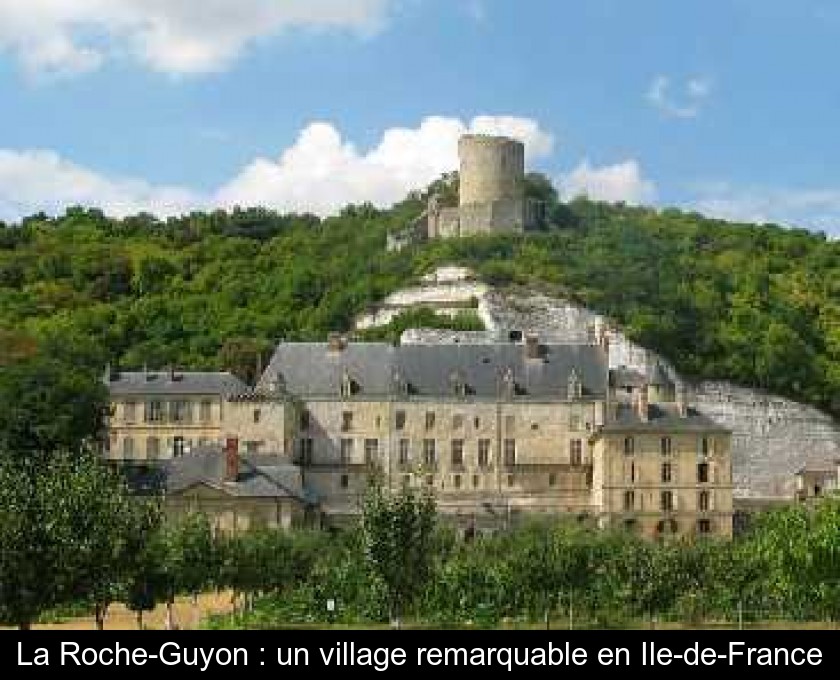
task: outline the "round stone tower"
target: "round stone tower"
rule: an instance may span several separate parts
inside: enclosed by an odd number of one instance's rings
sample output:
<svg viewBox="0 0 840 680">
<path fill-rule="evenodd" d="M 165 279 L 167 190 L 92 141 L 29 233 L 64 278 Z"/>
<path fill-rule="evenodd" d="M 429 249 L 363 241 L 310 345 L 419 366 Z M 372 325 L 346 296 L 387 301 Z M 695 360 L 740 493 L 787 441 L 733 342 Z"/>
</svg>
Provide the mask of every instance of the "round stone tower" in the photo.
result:
<svg viewBox="0 0 840 680">
<path fill-rule="evenodd" d="M 524 176 L 525 172 L 524 145 L 519 141 L 505 137 L 471 134 L 461 136 L 459 143 L 460 175 L 460 205 L 491 204 L 498 201 L 522 201 L 524 197 Z"/>
</svg>

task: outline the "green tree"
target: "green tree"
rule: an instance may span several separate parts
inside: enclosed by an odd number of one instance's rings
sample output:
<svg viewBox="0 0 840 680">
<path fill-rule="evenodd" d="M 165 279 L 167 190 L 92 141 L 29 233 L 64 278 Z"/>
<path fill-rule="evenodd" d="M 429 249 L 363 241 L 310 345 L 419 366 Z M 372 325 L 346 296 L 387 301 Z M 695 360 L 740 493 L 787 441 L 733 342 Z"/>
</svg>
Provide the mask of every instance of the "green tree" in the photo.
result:
<svg viewBox="0 0 840 680">
<path fill-rule="evenodd" d="M 391 622 L 396 626 L 400 626 L 400 618 L 406 607 L 411 604 L 425 585 L 430 575 L 433 557 L 431 549 L 436 521 L 434 497 L 428 492 L 416 493 L 406 486 L 398 492 L 387 491 L 380 481 L 374 481 L 366 493 L 362 507 L 361 528 L 364 554 L 371 569 L 381 580 L 387 591 Z"/>
</svg>

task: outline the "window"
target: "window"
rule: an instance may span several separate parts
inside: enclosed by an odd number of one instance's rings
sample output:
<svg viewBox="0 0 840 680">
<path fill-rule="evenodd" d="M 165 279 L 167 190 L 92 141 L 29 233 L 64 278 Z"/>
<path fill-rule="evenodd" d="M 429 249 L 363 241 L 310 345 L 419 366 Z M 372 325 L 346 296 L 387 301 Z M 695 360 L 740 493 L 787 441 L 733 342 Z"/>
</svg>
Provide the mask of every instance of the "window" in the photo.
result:
<svg viewBox="0 0 840 680">
<path fill-rule="evenodd" d="M 455 430 L 461 429 L 463 426 L 463 414 L 455 414 L 452 418 L 452 428 Z"/>
<path fill-rule="evenodd" d="M 340 441 L 340 460 L 341 464 L 346 465 L 350 464 L 352 461 L 354 444 L 354 440 L 350 438 L 342 438 Z"/>
<path fill-rule="evenodd" d="M 183 456 L 185 452 L 185 442 L 183 436 L 175 436 L 173 443 L 173 455 L 176 457 Z"/>
<path fill-rule="evenodd" d="M 474 488 L 478 488 L 480 485 L 480 479 L 479 475 L 473 475 L 472 479 L 472 483 Z"/>
<path fill-rule="evenodd" d="M 155 400 L 146 402 L 145 409 L 145 414 L 144 418 L 146 422 L 162 422 L 164 419 L 163 403 L 160 401 Z"/>
<path fill-rule="evenodd" d="M 433 475 L 426 475 L 425 480 L 425 485 L 429 487 L 433 486 L 433 484 L 434 480 Z"/>
<path fill-rule="evenodd" d="M 700 448 L 702 456 L 707 456 L 710 451 L 710 441 L 708 437 L 702 437 L 700 444 L 701 444 Z"/>
<path fill-rule="evenodd" d="M 480 427 L 480 419 L 479 417 L 475 417 L 473 423 L 475 429 L 479 429 Z"/>
<path fill-rule="evenodd" d="M 572 465 L 582 465 L 582 440 L 578 439 L 572 439 L 570 442 L 570 461 Z"/>
<path fill-rule="evenodd" d="M 661 455 L 666 456 L 670 456 L 672 451 L 672 441 L 670 437 L 662 437 L 660 441 L 660 445 Z"/>
<path fill-rule="evenodd" d="M 136 406 L 135 402 L 125 402 L 123 406 L 123 414 L 125 422 L 133 423 L 135 421 L 136 413 Z"/>
<path fill-rule="evenodd" d="M 345 474 L 344 474 L 340 476 L 340 488 L 345 489 L 349 488 L 349 476 Z"/>
<path fill-rule="evenodd" d="M 396 411 L 395 416 L 395 430 L 403 430 L 405 427 L 406 419 L 406 415 L 405 411 L 399 410 L 401 411 Z"/>
<path fill-rule="evenodd" d="M 711 534 L 711 521 L 708 519 L 701 519 L 697 521 L 697 534 Z"/>
<path fill-rule="evenodd" d="M 623 523 L 624 530 L 628 532 L 633 533 L 637 530 L 637 521 L 634 519 L 625 519 Z"/>
<path fill-rule="evenodd" d="M 631 482 L 636 482 L 636 473 L 635 462 L 631 462 L 630 465 L 630 478 Z"/>
<path fill-rule="evenodd" d="M 513 433 L 515 430 L 515 415 L 506 415 L 505 418 L 505 431 L 508 433 Z"/>
<path fill-rule="evenodd" d="M 673 492 L 669 491 L 662 491 L 660 499 L 660 506 L 662 511 L 668 512 L 673 510 Z"/>
<path fill-rule="evenodd" d="M 580 431 L 581 427 L 581 416 L 574 414 L 570 416 L 570 423 L 569 430 L 575 432 Z"/>
<path fill-rule="evenodd" d="M 435 412 L 425 412 L 425 429 L 429 430 L 434 428 L 435 424 Z"/>
<path fill-rule="evenodd" d="M 410 443 L 408 439 L 400 439 L 398 445 L 398 461 L 400 465 L 405 466 L 409 464 L 410 460 Z"/>
<path fill-rule="evenodd" d="M 458 467 L 463 466 L 463 457 L 464 439 L 456 439 L 451 441 L 451 461 L 453 466 Z"/>
<path fill-rule="evenodd" d="M 348 411 L 342 412 L 342 431 L 347 432 L 351 431 L 353 427 L 353 413 Z"/>
<path fill-rule="evenodd" d="M 128 437 L 123 440 L 123 459 L 129 459 L 133 458 L 134 454 L 134 440 L 130 437 Z"/>
<path fill-rule="evenodd" d="M 207 422 L 211 420 L 212 402 L 208 400 L 204 400 L 200 402 L 199 413 L 199 417 L 202 422 Z"/>
<path fill-rule="evenodd" d="M 148 437 L 146 443 L 146 455 L 147 459 L 151 460 L 155 460 L 159 457 L 160 451 L 160 440 L 156 437 Z"/>
<path fill-rule="evenodd" d="M 670 483 L 672 480 L 672 467 L 670 463 L 664 463 L 661 467 L 661 481 L 664 483 Z"/>
<path fill-rule="evenodd" d="M 697 481 L 700 483 L 709 483 L 709 463 L 701 463 L 697 465 Z"/>
<path fill-rule="evenodd" d="M 260 422 L 261 416 L 261 410 L 259 409 L 254 409 L 253 414 L 253 421 L 255 424 Z"/>
<path fill-rule="evenodd" d="M 513 439 L 504 439 L 504 462 L 506 466 L 512 466 L 516 464 L 516 441 Z"/>
<path fill-rule="evenodd" d="M 436 448 L 434 439 L 423 439 L 423 462 L 425 466 L 434 467 L 436 464 Z"/>
<path fill-rule="evenodd" d="M 627 437 L 624 439 L 624 443 L 623 447 L 625 455 L 634 455 L 635 443 L 633 437 Z"/>
<path fill-rule="evenodd" d="M 170 407 L 170 417 L 172 422 L 188 422 L 191 418 L 191 410 L 189 402 L 179 400 L 171 402 Z"/>
<path fill-rule="evenodd" d="M 461 487 L 461 475 L 456 474 L 453 478 L 453 484 L 455 489 L 460 489 Z"/>
<path fill-rule="evenodd" d="M 548 484 L 551 488 L 552 487 L 556 485 L 556 474 L 551 472 L 548 476 Z"/>
<path fill-rule="evenodd" d="M 509 487 L 513 487 L 514 485 L 514 475 L 510 474 L 508 475 L 507 476 L 507 486 Z"/>
<path fill-rule="evenodd" d="M 635 494 L 633 490 L 629 490 L 624 492 L 623 506 L 625 511 L 633 511 L 635 507 Z"/>
<path fill-rule="evenodd" d="M 301 431 L 308 431 L 311 426 L 311 412 L 307 409 L 303 409 L 300 413 L 300 418 L 299 423 Z"/>
<path fill-rule="evenodd" d="M 310 438 L 305 438 L 300 440 L 299 441 L 299 455 L 300 463 L 306 465 L 311 464 L 313 456 L 313 440 Z"/>
<path fill-rule="evenodd" d="M 478 443 L 478 465 L 483 468 L 488 467 L 490 462 L 490 439 L 480 439 Z"/>
<path fill-rule="evenodd" d="M 698 497 L 698 511 L 708 511 L 710 508 L 710 495 L 708 491 L 703 490 L 699 492 Z"/>
<path fill-rule="evenodd" d="M 379 449 L 379 439 L 366 439 L 364 444 L 365 462 L 367 464 L 371 464 L 377 461 Z"/>
</svg>

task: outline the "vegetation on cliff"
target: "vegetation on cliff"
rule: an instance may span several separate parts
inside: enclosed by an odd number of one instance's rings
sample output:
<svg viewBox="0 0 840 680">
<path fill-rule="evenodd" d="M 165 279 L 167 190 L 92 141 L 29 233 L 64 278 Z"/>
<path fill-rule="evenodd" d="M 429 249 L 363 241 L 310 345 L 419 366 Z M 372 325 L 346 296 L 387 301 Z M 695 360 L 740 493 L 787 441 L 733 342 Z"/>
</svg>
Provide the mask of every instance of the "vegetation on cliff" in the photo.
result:
<svg viewBox="0 0 840 680">
<path fill-rule="evenodd" d="M 0 224 L 0 366 L 40 351 L 54 359 L 99 372 L 108 361 L 128 367 L 176 365 L 186 368 L 228 368 L 252 380 L 259 353 L 264 357 L 278 339 L 323 339 L 330 330 L 350 330 L 354 316 L 438 264 L 454 262 L 472 267 L 488 282 L 500 285 L 520 284 L 567 296 L 615 319 L 634 340 L 661 352 L 689 377 L 728 378 L 743 385 L 763 387 L 840 414 L 840 244 L 820 234 L 772 226 L 730 224 L 671 209 L 659 210 L 578 200 L 564 205 L 531 178 L 531 192 L 547 201 L 553 227 L 527 237 L 501 236 L 432 242 L 390 253 L 385 246 L 387 232 L 403 227 L 420 212 L 424 195 L 416 194 L 386 212 L 367 205 L 347 207 L 339 216 L 322 220 L 310 215 L 283 215 L 257 209 L 202 213 L 160 221 L 146 214 L 115 221 L 94 210 L 75 208 L 55 220 L 39 214 L 11 227 Z"/>
</svg>

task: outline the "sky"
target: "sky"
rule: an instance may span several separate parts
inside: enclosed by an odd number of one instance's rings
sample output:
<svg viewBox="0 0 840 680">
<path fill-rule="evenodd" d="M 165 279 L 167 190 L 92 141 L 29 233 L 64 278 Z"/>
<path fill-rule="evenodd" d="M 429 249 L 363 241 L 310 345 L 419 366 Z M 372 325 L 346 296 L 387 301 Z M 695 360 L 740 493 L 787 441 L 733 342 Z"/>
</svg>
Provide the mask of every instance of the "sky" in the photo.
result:
<svg viewBox="0 0 840 680">
<path fill-rule="evenodd" d="M 41 210 L 54 215 L 73 205 L 98 206 L 115 217 L 145 211 L 164 216 L 200 209 L 253 205 L 330 215 L 347 203 L 371 202 L 384 208 L 457 166 L 457 136 L 469 131 L 511 135 L 525 141 L 528 167 L 551 177 L 564 200 L 575 196 L 697 211 L 726 219 L 794 225 L 840 236 L 840 71 L 840 3 L 831 0 L 342 0 L 0 0 L 0 220 L 13 221 Z"/>
</svg>

